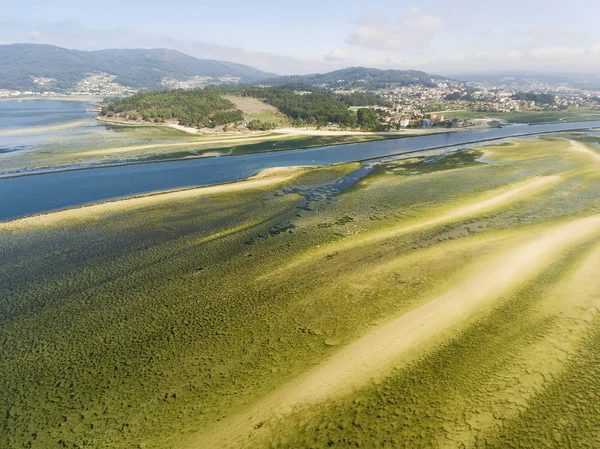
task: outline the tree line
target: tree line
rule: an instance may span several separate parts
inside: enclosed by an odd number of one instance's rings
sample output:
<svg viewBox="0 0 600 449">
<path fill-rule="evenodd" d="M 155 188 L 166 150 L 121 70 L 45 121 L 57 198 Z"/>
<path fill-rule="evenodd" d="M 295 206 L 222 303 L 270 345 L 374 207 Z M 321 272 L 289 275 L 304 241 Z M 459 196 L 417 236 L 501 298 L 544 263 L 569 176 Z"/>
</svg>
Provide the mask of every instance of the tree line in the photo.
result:
<svg viewBox="0 0 600 449">
<path fill-rule="evenodd" d="M 380 122 L 381 110 L 377 112 L 369 107 L 390 105 L 388 101 L 376 94 L 359 92 L 345 93 L 335 93 L 329 90 L 318 88 L 310 88 L 306 91 L 275 87 L 241 86 L 221 86 L 202 89 L 150 92 L 138 93 L 129 97 L 110 102 L 101 109 L 101 116 L 160 123 L 176 120 L 182 125 L 201 128 L 244 122 L 243 112 L 222 95 L 231 94 L 256 98 L 274 107 L 291 119 L 294 126 L 326 126 L 330 124 L 336 124 L 342 127 L 354 128 L 359 127 L 370 130 L 375 129 Z M 266 130 L 275 128 L 275 124 L 252 120 L 246 125 L 249 130 Z M 370 109 L 360 109 L 358 115 L 350 106 L 365 107 Z"/>
<path fill-rule="evenodd" d="M 242 95 L 260 99 L 273 106 L 292 119 L 295 126 L 311 125 L 324 126 L 330 123 L 335 123 L 341 126 L 355 127 L 357 123 L 357 115 L 349 109 L 347 105 L 336 98 L 335 94 L 327 92 L 315 92 L 300 94 L 290 90 L 276 88 L 248 87 L 242 91 Z"/>
<path fill-rule="evenodd" d="M 531 102 L 532 101 L 539 105 L 551 105 L 555 103 L 555 99 L 554 95 L 545 93 L 524 92 L 520 92 L 513 95 L 512 98 L 516 100 L 525 101 Z"/>
<path fill-rule="evenodd" d="M 118 117 L 133 120 L 151 121 L 158 123 L 176 119 L 181 125 L 201 128 L 206 127 L 214 127 L 243 120 L 243 113 L 230 101 L 222 97 L 218 89 L 206 88 L 208 89 L 177 90 L 139 93 L 110 103 L 103 107 L 100 114 L 107 117 Z"/>
</svg>

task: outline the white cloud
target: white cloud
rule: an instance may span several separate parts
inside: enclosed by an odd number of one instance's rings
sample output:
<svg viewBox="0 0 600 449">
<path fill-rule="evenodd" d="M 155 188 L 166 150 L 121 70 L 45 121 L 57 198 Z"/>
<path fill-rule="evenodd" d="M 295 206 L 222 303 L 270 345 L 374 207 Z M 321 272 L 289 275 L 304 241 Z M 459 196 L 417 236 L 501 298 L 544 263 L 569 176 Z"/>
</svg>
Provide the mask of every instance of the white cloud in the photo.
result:
<svg viewBox="0 0 600 449">
<path fill-rule="evenodd" d="M 42 39 L 42 35 L 40 31 L 36 30 L 32 30 L 28 35 L 28 40 L 32 42 L 38 42 Z"/>
<path fill-rule="evenodd" d="M 323 57 L 326 61 L 335 62 L 344 62 L 351 61 L 353 58 L 351 53 L 347 50 L 338 48 L 327 54 Z"/>
<path fill-rule="evenodd" d="M 544 38 L 553 37 L 565 38 L 574 34 L 578 34 L 565 27 L 561 26 L 536 26 L 527 30 L 525 34 L 527 35 Z"/>
<path fill-rule="evenodd" d="M 91 50 L 107 48 L 166 48 L 175 49 L 199 58 L 223 60 L 247 64 L 266 71 L 282 74 L 298 74 L 331 71 L 345 66 L 358 65 L 382 68 L 415 69 L 450 75 L 471 72 L 577 72 L 600 73 L 600 34 L 585 39 L 573 31 L 575 38 L 562 37 L 533 39 L 517 33 L 512 37 L 503 35 L 500 44 L 496 40 L 496 34 L 482 37 L 478 34 L 469 35 L 465 42 L 462 37 L 463 29 L 452 28 L 456 24 L 449 19 L 445 22 L 418 9 L 410 9 L 398 17 L 370 16 L 358 21 L 347 40 L 356 46 L 346 48 L 342 41 L 321 44 L 332 51 L 326 54 L 317 48 L 303 57 L 290 53 L 275 54 L 249 49 L 202 42 L 192 39 L 176 38 L 128 29 L 94 29 L 76 22 L 41 23 L 21 22 L 0 17 L 0 43 L 31 42 L 54 44 L 64 47 Z M 546 28 L 539 28 L 540 35 L 564 35 L 566 30 Z M 430 41 L 435 44 L 427 48 Z"/>
<path fill-rule="evenodd" d="M 509 61 L 518 61 L 522 59 L 524 55 L 524 51 L 520 51 L 516 50 L 518 51 L 511 51 L 506 54 L 506 59 Z"/>
<path fill-rule="evenodd" d="M 356 28 L 349 35 L 345 41 L 349 44 L 380 50 L 400 51 L 410 49 L 420 48 L 428 45 L 435 31 L 443 26 L 443 20 L 438 17 L 426 14 L 420 8 L 411 8 L 399 16 L 389 18 L 381 16 L 365 17 L 358 22 Z"/>
<path fill-rule="evenodd" d="M 308 60 L 290 55 L 281 55 L 235 47 L 192 40 L 185 40 L 156 34 L 141 32 L 131 29 L 97 29 L 89 28 L 76 21 L 37 23 L 27 23 L 0 18 L 0 43 L 32 42 L 55 45 L 71 49 L 88 50 L 97 50 L 109 48 L 166 48 L 180 51 L 201 59 L 212 59 L 249 65 L 265 71 L 283 75 L 290 74 L 300 74 L 330 71 L 331 63 L 324 61 L 321 57 Z"/>
<path fill-rule="evenodd" d="M 564 46 L 555 46 L 553 47 L 541 47 L 532 49 L 527 52 L 527 55 L 532 58 L 540 60 L 553 61 L 558 61 L 576 59 L 583 55 L 588 51 L 584 48 L 576 48 Z"/>
<path fill-rule="evenodd" d="M 532 47 L 527 49 L 502 52 L 477 52 L 457 54 L 450 59 L 446 58 L 438 58 L 423 62 L 423 68 L 427 70 L 436 70 L 448 74 L 456 74 L 471 72 L 483 73 L 516 71 L 538 73 L 592 73 L 600 71 L 600 43 L 588 47 L 568 46 L 548 46 Z"/>
</svg>

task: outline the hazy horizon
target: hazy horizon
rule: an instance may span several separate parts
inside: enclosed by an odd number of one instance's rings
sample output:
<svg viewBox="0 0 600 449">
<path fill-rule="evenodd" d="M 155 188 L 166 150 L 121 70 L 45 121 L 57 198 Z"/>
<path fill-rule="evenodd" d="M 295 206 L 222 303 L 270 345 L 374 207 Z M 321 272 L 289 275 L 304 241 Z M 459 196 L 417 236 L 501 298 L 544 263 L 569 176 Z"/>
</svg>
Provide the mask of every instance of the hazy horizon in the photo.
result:
<svg viewBox="0 0 600 449">
<path fill-rule="evenodd" d="M 136 0 L 125 3 L 112 0 L 97 4 L 60 0 L 51 4 L 35 0 L 25 8 L 14 8 L 0 23 L 0 44 L 23 43 L 41 43 L 82 50 L 94 50 L 112 48 L 165 48 L 177 50 L 198 58 L 230 61 L 249 65 L 265 71 L 284 75 L 331 71 L 346 67 L 361 66 L 385 69 L 412 69 L 447 75 L 466 73 L 590 73 L 600 71 L 600 31 L 594 25 L 596 7 L 590 0 L 578 0 L 548 8 L 546 2 L 535 0 L 524 2 L 510 0 L 500 3 L 482 5 L 474 0 L 438 0 L 419 8 L 406 1 L 376 0 L 366 5 L 353 0 L 343 4 L 309 0 L 296 9 L 288 11 L 264 1 L 250 3 L 234 0 L 225 4 L 198 5 L 187 0 L 171 2 L 168 9 Z"/>
</svg>

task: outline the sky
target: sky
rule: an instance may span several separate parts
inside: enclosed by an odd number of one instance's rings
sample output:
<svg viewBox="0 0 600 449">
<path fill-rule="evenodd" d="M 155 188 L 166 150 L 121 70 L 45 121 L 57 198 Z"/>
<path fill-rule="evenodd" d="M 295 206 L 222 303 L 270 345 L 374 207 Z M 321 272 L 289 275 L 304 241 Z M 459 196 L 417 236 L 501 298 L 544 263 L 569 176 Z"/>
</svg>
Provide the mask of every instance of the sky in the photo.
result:
<svg viewBox="0 0 600 449">
<path fill-rule="evenodd" d="M 352 66 L 422 70 L 445 75 L 472 73 L 600 73 L 600 2 L 596 0 L 502 0 L 432 0 L 419 2 L 399 0 L 296 1 L 232 0 L 225 1 L 185 0 L 156 1 L 152 0 L 104 0 L 100 2 L 30 0 L 11 3 L 0 16 L 0 45 L 21 42 L 52 44 L 72 49 L 91 50 L 110 48 L 168 48 L 178 50 L 199 58 L 233 61 L 278 74 L 299 74 L 329 71 Z"/>
</svg>

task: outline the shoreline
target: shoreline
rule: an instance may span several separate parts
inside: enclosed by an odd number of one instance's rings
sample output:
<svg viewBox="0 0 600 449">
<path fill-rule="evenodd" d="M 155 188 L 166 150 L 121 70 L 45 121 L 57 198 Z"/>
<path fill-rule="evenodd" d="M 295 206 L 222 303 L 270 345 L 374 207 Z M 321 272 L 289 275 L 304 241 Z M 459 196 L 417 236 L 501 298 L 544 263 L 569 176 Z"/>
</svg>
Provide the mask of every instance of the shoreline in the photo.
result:
<svg viewBox="0 0 600 449">
<path fill-rule="evenodd" d="M 397 140 L 412 137 L 410 136 L 395 136 L 382 139 L 375 139 L 356 142 L 333 142 L 326 145 L 321 145 L 305 146 L 294 148 L 271 149 L 253 152 L 237 154 L 225 153 L 215 153 L 214 149 L 209 149 L 206 153 L 182 158 L 174 158 L 155 160 L 144 160 L 125 162 L 118 162 L 99 165 L 64 168 L 60 168 L 53 170 L 37 171 L 24 173 L 0 174 L 0 180 L 30 176 L 51 174 L 75 171 L 99 169 L 148 164 L 152 164 L 183 161 L 201 159 L 223 157 L 231 157 L 281 152 L 286 151 L 297 151 L 334 146 L 351 145 L 366 143 L 379 142 L 387 140 Z M 439 149 L 440 147 L 430 148 L 433 149 Z M 427 150 L 414 150 L 417 151 L 429 151 Z M 229 143 L 226 140 L 222 143 Z M 408 154 L 406 152 L 398 154 Z M 411 136 L 415 138 L 420 136 Z M 378 157 L 371 159 L 380 159 Z M 336 163 L 329 165 L 338 165 Z M 222 147 L 226 149 L 229 147 Z M 362 160 L 354 162 L 361 162 Z"/>
<path fill-rule="evenodd" d="M 99 113 L 93 120 L 106 125 L 118 126 L 127 127 L 152 127 L 159 128 L 161 127 L 175 129 L 183 132 L 187 134 L 196 135 L 200 134 L 197 132 L 192 132 L 195 128 L 184 127 L 179 125 L 176 127 L 169 124 L 158 124 L 149 122 L 147 123 L 143 123 L 131 121 L 110 119 L 102 116 Z"/>
<path fill-rule="evenodd" d="M 247 177 L 224 182 L 201 185 L 188 186 L 172 189 L 143 192 L 136 194 L 111 198 L 95 202 L 89 202 L 78 204 L 68 207 L 44 211 L 30 215 L 24 215 L 6 219 L 0 221 L 0 229 L 6 225 L 14 222 L 61 212 L 76 210 L 83 208 L 123 201 L 150 197 L 211 187 L 225 186 L 238 183 L 242 183 L 273 176 L 271 173 L 277 174 L 277 171 L 304 170 L 309 170 L 327 166 L 333 167 L 350 163 L 361 163 L 383 161 L 407 155 L 442 150 L 446 148 L 459 147 L 508 139 L 516 139 L 533 135 L 556 134 L 556 131 L 541 132 L 529 133 L 516 136 L 504 137 L 467 142 L 460 144 L 445 145 L 423 149 L 409 151 L 383 156 L 372 157 L 351 161 L 339 162 L 323 165 L 306 165 L 284 166 L 265 168 Z M 582 130 L 586 128 L 579 128 L 567 131 L 570 132 Z M 63 170 L 63 172 L 68 171 L 75 171 L 73 170 Z M 262 172 L 266 175 L 261 177 Z M 104 167 L 94 167 L 97 168 L 106 168 Z"/>
<path fill-rule="evenodd" d="M 318 165 L 313 166 L 298 165 L 294 166 L 288 166 L 265 168 L 250 176 L 245 178 L 225 182 L 202 185 L 188 186 L 179 188 L 148 192 L 126 196 L 112 198 L 96 202 L 84 203 L 70 207 L 45 211 L 34 214 L 17 217 L 6 220 L 0 220 L 0 232 L 20 221 L 25 221 L 42 218 L 49 215 L 81 211 L 82 209 L 106 206 L 112 204 L 128 202 L 134 200 L 142 200 L 165 195 L 174 195 L 180 193 L 190 192 L 198 190 L 198 194 L 205 193 L 211 189 L 215 189 L 221 187 L 232 187 L 234 191 L 237 184 L 240 187 L 262 187 L 263 183 L 267 184 L 270 182 L 276 183 L 277 181 L 284 182 L 294 178 L 303 172 L 323 167 Z"/>
<path fill-rule="evenodd" d="M 86 126 L 90 122 L 86 119 L 80 120 L 45 126 L 38 126 L 0 130 L 0 137 L 26 136 L 40 134 L 45 134 L 78 128 Z"/>
<path fill-rule="evenodd" d="M 278 149 L 266 150 L 252 153 L 232 154 L 228 153 L 222 154 L 208 153 L 205 155 L 191 156 L 183 158 L 176 158 L 146 161 L 135 161 L 93 166 L 69 168 L 46 171 L 35 172 L 4 175 L 0 174 L 0 180 L 5 179 L 9 179 L 30 176 L 52 174 L 75 171 L 109 168 L 138 165 L 152 164 L 183 161 L 201 159 L 223 157 L 232 157 L 259 154 L 272 153 L 286 151 L 296 151 L 333 146 L 352 145 L 364 143 L 377 142 L 385 140 L 397 140 L 404 136 L 397 136 L 399 137 L 377 140 L 368 140 L 360 142 L 345 142 L 333 143 L 326 145 L 319 145 L 303 147 L 299 147 L 294 149 Z M 402 154 L 409 154 L 414 152 L 429 151 L 429 149 L 424 150 L 415 150 L 391 156 L 396 156 Z M 374 158 L 348 162 L 361 162 L 369 160 L 379 159 L 379 156 Z M 333 166 L 347 163 L 347 161 L 342 163 L 327 164 Z M 442 147 L 430 148 L 432 150 L 441 148 Z"/>
<path fill-rule="evenodd" d="M 470 131 L 490 129 L 488 125 L 474 125 L 472 126 L 457 128 L 405 128 L 401 130 L 387 131 L 378 132 L 374 131 L 347 130 L 339 129 L 320 129 L 287 127 L 268 130 L 268 132 L 291 134 L 302 136 L 383 136 L 417 137 L 427 135 Z M 115 126 L 132 127 L 161 127 L 173 129 L 192 135 L 213 136 L 233 136 L 252 135 L 257 132 L 249 130 L 234 132 L 211 132 L 207 129 L 194 128 L 181 125 L 174 123 L 159 123 L 131 121 L 111 119 L 99 115 L 94 119 L 101 123 Z"/>
<path fill-rule="evenodd" d="M 420 137 L 424 136 L 398 136 L 386 139 L 378 140 L 369 140 L 361 142 L 347 142 L 333 143 L 326 145 L 318 145 L 306 147 L 300 147 L 293 149 L 280 149 L 266 150 L 252 153 L 234 154 L 218 154 L 192 156 L 183 158 L 176 158 L 147 161 L 135 161 L 93 166 L 68 168 L 44 171 L 24 173 L 19 173 L 4 175 L 0 174 L 0 181 L 4 179 L 11 179 L 30 176 L 45 175 L 77 171 L 120 167 L 127 166 L 175 162 L 182 162 L 187 160 L 191 160 L 222 157 L 232 157 L 256 154 L 262 154 L 289 151 L 296 151 L 333 146 L 353 145 L 390 140 L 395 140 L 403 138 Z M 570 132 L 584 131 L 589 128 L 573 128 L 573 129 L 558 131 L 539 131 L 523 133 L 510 136 L 489 138 L 464 142 L 459 144 L 451 144 L 431 147 L 425 149 L 413 150 L 381 156 L 377 156 L 355 160 L 349 162 L 362 162 L 375 161 L 381 159 L 397 157 L 406 154 L 411 154 L 460 146 L 470 145 L 507 139 L 513 139 L 522 137 Z M 335 166 L 343 163 L 333 163 L 328 165 Z M 536 125 L 523 125 L 526 126 L 538 126 Z"/>
<path fill-rule="evenodd" d="M 103 101 L 106 97 L 103 96 L 85 95 L 78 96 L 74 95 L 56 95 L 52 96 L 32 95 L 27 95 L 29 96 L 0 97 L 0 102 L 15 101 L 68 101 L 90 103 L 97 103 Z"/>
<path fill-rule="evenodd" d="M 174 129 L 194 136 L 210 136 L 228 138 L 239 136 L 251 136 L 262 132 L 286 134 L 296 136 L 316 137 L 323 136 L 368 136 L 394 138 L 402 138 L 419 137 L 431 135 L 445 134 L 488 130 L 496 128 L 488 125 L 493 121 L 499 121 L 496 119 L 476 119 L 485 123 L 458 128 L 444 128 L 440 127 L 426 128 L 404 128 L 400 130 L 375 132 L 370 131 L 332 129 L 321 129 L 286 127 L 264 131 L 214 132 L 202 132 L 209 129 L 201 129 L 183 126 L 175 123 L 165 123 L 159 124 L 107 119 L 98 115 L 94 120 L 107 125 L 130 127 L 160 127 Z M 516 126 L 532 126 L 590 122 L 598 121 L 597 118 L 582 119 L 572 121 L 558 120 L 536 123 L 522 123 L 502 122 L 501 128 Z"/>
</svg>

